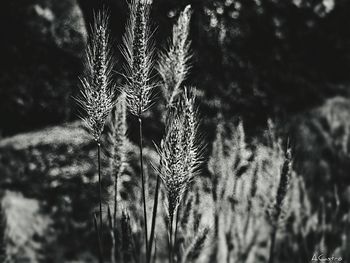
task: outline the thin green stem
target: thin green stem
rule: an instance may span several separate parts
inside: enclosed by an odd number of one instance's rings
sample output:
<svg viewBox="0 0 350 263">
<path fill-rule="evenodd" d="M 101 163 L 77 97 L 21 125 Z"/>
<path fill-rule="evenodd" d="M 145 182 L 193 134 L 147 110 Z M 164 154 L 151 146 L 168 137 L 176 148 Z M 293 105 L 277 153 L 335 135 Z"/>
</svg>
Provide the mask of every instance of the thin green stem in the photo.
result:
<svg viewBox="0 0 350 263">
<path fill-rule="evenodd" d="M 140 159 L 140 166 L 142 185 L 142 194 L 143 204 L 144 220 L 144 224 L 146 251 L 146 257 L 148 257 L 148 251 L 149 253 L 148 246 L 148 229 L 147 218 L 146 203 L 145 184 L 144 174 L 143 163 L 143 146 L 142 127 L 142 118 L 140 117 L 138 118 L 139 122 L 139 134 L 140 142 L 139 140 Z"/>
<path fill-rule="evenodd" d="M 145 262 L 149 263 L 151 258 L 153 241 L 154 240 L 154 236 L 156 221 L 157 214 L 158 200 L 160 184 L 160 176 L 158 175 L 157 177 L 156 184 L 154 201 L 153 208 L 152 221 L 151 225 L 151 229 L 149 245 L 149 251 L 147 257 L 147 261 Z"/>
</svg>

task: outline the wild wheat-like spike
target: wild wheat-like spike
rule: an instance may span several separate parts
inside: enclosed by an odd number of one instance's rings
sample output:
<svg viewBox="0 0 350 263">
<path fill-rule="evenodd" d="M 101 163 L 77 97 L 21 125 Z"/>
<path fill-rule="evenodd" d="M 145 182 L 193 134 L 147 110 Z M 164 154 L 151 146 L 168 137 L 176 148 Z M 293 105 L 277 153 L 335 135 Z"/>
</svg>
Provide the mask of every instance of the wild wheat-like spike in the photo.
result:
<svg viewBox="0 0 350 263">
<path fill-rule="evenodd" d="M 81 85 L 80 96 L 76 99 L 86 114 L 82 118 L 92 134 L 95 140 L 99 141 L 106 119 L 114 105 L 114 91 L 111 86 L 112 82 L 112 76 L 111 74 L 113 66 L 111 58 L 110 42 L 108 32 L 108 15 L 103 10 L 95 16 L 91 34 L 86 51 L 86 69 L 84 75 L 81 79 Z"/>
<path fill-rule="evenodd" d="M 126 98 L 129 109 L 131 113 L 139 117 L 141 116 L 143 112 L 147 110 L 150 105 L 151 92 L 155 85 L 151 82 L 151 72 L 153 67 L 153 63 L 152 59 L 153 55 L 153 47 L 150 42 L 149 19 L 149 13 L 152 1 L 148 0 L 133 0 L 130 4 L 130 18 L 128 22 L 126 32 L 123 38 L 123 43 L 122 52 L 126 62 L 125 68 L 127 81 L 125 88 Z"/>
<path fill-rule="evenodd" d="M 159 172 L 167 191 L 168 199 L 168 212 L 170 217 L 172 217 L 181 199 L 186 188 L 198 171 L 198 167 L 201 160 L 201 155 L 200 146 L 197 141 L 197 116 L 194 104 L 195 102 L 193 93 L 189 92 L 185 92 L 169 117 L 166 127 L 166 134 L 161 146 L 158 150 L 161 157 L 161 169 Z"/>
<path fill-rule="evenodd" d="M 189 65 L 189 61 L 191 57 L 190 50 L 190 43 L 191 43 L 188 39 L 190 27 L 191 11 L 190 5 L 188 5 L 180 15 L 176 24 L 174 25 L 172 38 L 166 51 L 162 52 L 160 55 L 160 60 L 158 66 L 158 70 L 161 77 L 163 81 L 163 91 L 168 104 L 170 106 L 173 102 L 174 98 L 178 95 L 180 86 L 185 79 L 188 73 L 190 67 Z"/>
</svg>

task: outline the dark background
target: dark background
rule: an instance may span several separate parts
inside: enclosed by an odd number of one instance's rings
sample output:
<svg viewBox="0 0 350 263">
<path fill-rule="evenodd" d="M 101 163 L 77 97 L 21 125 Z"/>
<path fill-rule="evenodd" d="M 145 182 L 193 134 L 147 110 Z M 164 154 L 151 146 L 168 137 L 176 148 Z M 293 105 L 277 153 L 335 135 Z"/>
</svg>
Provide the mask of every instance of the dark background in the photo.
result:
<svg viewBox="0 0 350 263">
<path fill-rule="evenodd" d="M 283 1 L 264 0 L 260 1 L 163 1 L 154 1 L 152 17 L 156 30 L 155 36 L 159 47 L 164 45 L 179 11 L 187 4 L 191 4 L 194 11 L 191 28 L 193 59 L 193 68 L 188 82 L 195 85 L 203 94 L 203 114 L 206 119 L 215 118 L 220 111 L 227 120 L 241 115 L 249 130 L 253 130 L 265 123 L 268 117 L 285 120 L 290 116 L 320 105 L 329 97 L 348 94 L 349 68 L 350 30 L 347 22 L 350 5 L 348 1 L 323 1 L 319 0 Z M 3 1 L 0 16 L 1 21 L 0 31 L 2 38 L 0 49 L 1 54 L 0 85 L 0 131 L 5 136 L 76 118 L 71 98 L 77 89 L 77 78 L 82 69 L 81 59 L 87 30 L 93 16 L 93 11 L 105 6 L 111 13 L 111 30 L 117 46 L 120 42 L 127 13 L 127 4 L 123 1 L 36 1 Z"/>
</svg>

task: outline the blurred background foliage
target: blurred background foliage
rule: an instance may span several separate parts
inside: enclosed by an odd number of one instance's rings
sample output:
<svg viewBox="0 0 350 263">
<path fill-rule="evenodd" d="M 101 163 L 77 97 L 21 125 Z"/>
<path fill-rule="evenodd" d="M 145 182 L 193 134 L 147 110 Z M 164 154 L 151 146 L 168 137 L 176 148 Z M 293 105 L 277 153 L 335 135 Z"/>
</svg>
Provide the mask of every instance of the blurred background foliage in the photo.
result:
<svg viewBox="0 0 350 263">
<path fill-rule="evenodd" d="M 280 134 L 290 136 L 294 146 L 295 171 L 303 176 L 310 199 L 316 210 L 321 206 L 319 196 L 323 196 L 322 204 L 334 203 L 334 186 L 338 191 L 341 202 L 339 219 L 345 214 L 350 203 L 349 171 L 350 165 L 349 149 L 350 115 L 349 85 L 350 79 L 350 28 L 348 24 L 350 2 L 346 0 L 183 0 L 153 0 L 152 20 L 156 30 L 154 34 L 158 49 L 164 47 L 179 13 L 187 4 L 191 4 L 193 11 L 191 30 L 193 56 L 191 73 L 187 81 L 194 84 L 198 90 L 201 113 L 208 149 L 214 139 L 219 115 L 221 121 L 232 124 L 242 120 L 248 140 L 254 147 L 258 144 L 256 138 L 262 138 L 268 118 L 273 120 Z M 92 234 L 85 229 L 91 229 L 86 220 L 96 199 L 94 185 L 84 183 L 93 181 L 94 167 L 90 167 L 92 146 L 77 124 L 31 133 L 50 125 L 60 125 L 77 119 L 77 111 L 72 98 L 78 91 L 78 77 L 83 69 L 82 56 L 94 10 L 107 7 L 111 15 L 110 24 L 116 51 L 121 40 L 128 12 L 126 0 L 29 0 L 23 1 L 3 0 L 0 9 L 0 58 L 0 138 L 5 137 L 0 143 L 0 159 L 1 185 L 9 191 L 20 191 L 22 195 L 6 191 L 5 196 L 16 197 L 3 201 L 26 198 L 35 215 L 39 209 L 32 199 L 39 200 L 42 207 L 40 213 L 55 215 L 57 219 L 54 224 L 42 219 L 48 233 L 59 233 L 58 237 L 44 242 L 52 250 L 58 241 L 67 244 L 61 256 L 75 258 L 77 251 L 83 251 L 92 244 L 81 244 L 81 238 Z M 148 145 L 162 137 L 161 120 L 162 108 L 156 104 L 152 110 L 145 128 Z M 134 137 L 133 120 L 130 120 L 129 136 Z M 116 70 L 121 71 L 122 59 L 119 55 Z M 126 176 L 126 186 L 133 180 Z M 332 212 L 333 206 L 329 205 L 328 209 Z M 157 97 L 162 98 L 159 90 Z M 66 218 L 71 218 L 67 225 Z M 73 141 L 65 141 L 69 137 Z"/>
<path fill-rule="evenodd" d="M 193 69 L 188 83 L 194 83 L 201 92 L 205 120 L 211 125 L 215 125 L 214 117 L 220 112 L 227 120 L 242 116 L 250 133 L 266 123 L 268 117 L 288 121 L 289 117 L 323 103 L 325 99 L 338 95 L 346 96 L 348 92 L 350 61 L 349 55 L 350 30 L 347 25 L 347 15 L 350 8 L 350 3 L 345 0 L 289 0 L 285 1 L 263 0 L 227 0 L 217 1 L 207 0 L 177 1 L 163 0 L 154 2 L 152 17 L 156 29 L 155 36 L 159 48 L 164 45 L 171 32 L 171 27 L 179 12 L 186 4 L 191 4 L 194 11 L 191 28 L 193 55 Z M 77 78 L 82 69 L 81 57 L 88 27 L 92 20 L 93 12 L 103 6 L 109 8 L 111 15 L 111 29 L 116 44 L 120 43 L 127 14 L 127 1 L 108 0 L 70 1 L 49 1 L 31 0 L 24 3 L 6 0 L 2 2 L 0 32 L 3 37 L 0 50 L 2 59 L 0 81 L 1 90 L 0 99 L 0 130 L 4 136 L 72 119 L 75 115 L 70 96 L 76 92 Z"/>
</svg>

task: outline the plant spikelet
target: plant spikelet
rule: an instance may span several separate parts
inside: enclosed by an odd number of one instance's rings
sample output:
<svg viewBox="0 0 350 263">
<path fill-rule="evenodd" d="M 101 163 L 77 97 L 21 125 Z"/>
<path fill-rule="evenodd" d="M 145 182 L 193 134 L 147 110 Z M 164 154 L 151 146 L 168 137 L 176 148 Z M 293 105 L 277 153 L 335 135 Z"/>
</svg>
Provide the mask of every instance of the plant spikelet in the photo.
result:
<svg viewBox="0 0 350 263">
<path fill-rule="evenodd" d="M 161 157 L 161 168 L 159 172 L 167 191 L 168 199 L 168 207 L 169 217 L 172 217 L 182 197 L 185 190 L 189 183 L 197 173 L 200 162 L 201 154 L 201 148 L 197 141 L 197 116 L 194 104 L 195 103 L 195 99 L 192 93 L 185 91 L 176 106 L 170 114 L 166 126 L 166 132 L 165 137 L 162 142 L 161 146 L 158 150 Z"/>
<path fill-rule="evenodd" d="M 81 85 L 80 96 L 76 99 L 85 113 L 82 118 L 92 134 L 95 140 L 99 141 L 107 118 L 114 105 L 114 91 L 111 86 L 112 84 L 112 70 L 113 66 L 111 58 L 110 42 L 108 32 L 108 16 L 105 11 L 95 14 L 94 24 L 86 51 L 86 68 L 84 76 L 81 79 Z"/>
<path fill-rule="evenodd" d="M 190 5 L 188 5 L 180 15 L 176 24 L 174 25 L 172 38 L 169 42 L 167 50 L 161 53 L 158 68 L 159 73 L 163 81 L 162 85 L 164 94 L 167 101 L 168 105 L 172 104 L 175 98 L 179 93 L 180 86 L 185 79 L 188 73 L 189 69 L 189 61 L 191 57 L 190 50 L 190 43 L 191 43 L 188 39 L 190 27 L 191 11 Z"/>
<path fill-rule="evenodd" d="M 149 19 L 149 14 L 151 3 L 149 0 L 133 0 L 130 5 L 130 18 L 127 25 L 127 29 L 123 39 L 122 53 L 126 61 L 125 68 L 126 83 L 125 90 L 127 104 L 131 113 L 139 117 L 149 108 L 151 99 L 151 93 L 154 85 L 151 80 L 151 73 L 153 66 L 152 58 L 153 56 L 153 47 L 150 42 Z"/>
</svg>

